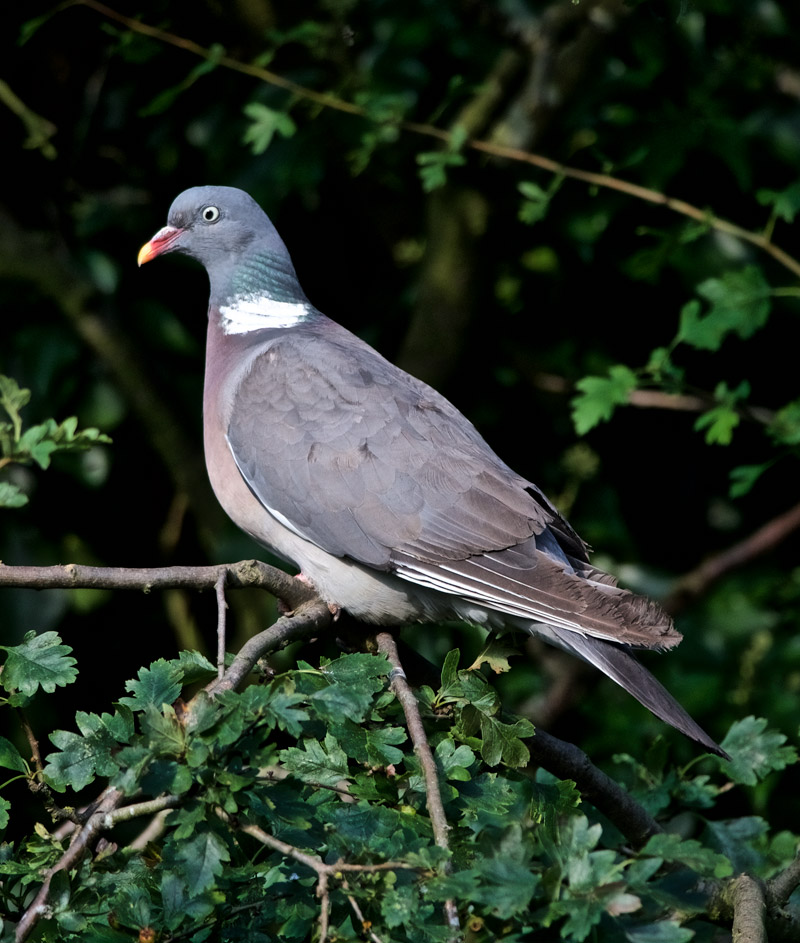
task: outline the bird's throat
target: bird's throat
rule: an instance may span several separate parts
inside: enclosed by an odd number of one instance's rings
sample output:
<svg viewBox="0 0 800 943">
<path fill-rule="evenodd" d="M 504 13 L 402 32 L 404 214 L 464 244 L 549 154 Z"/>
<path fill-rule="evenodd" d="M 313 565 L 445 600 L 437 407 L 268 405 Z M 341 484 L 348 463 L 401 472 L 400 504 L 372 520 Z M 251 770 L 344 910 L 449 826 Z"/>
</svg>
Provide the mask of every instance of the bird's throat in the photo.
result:
<svg viewBox="0 0 800 943">
<path fill-rule="evenodd" d="M 288 328 L 307 320 L 312 316 L 313 309 L 300 288 L 295 272 L 288 258 L 277 256 L 270 253 L 262 253 L 245 257 L 236 268 L 224 301 L 219 303 L 220 321 L 224 334 L 242 334 L 269 328 Z"/>
</svg>

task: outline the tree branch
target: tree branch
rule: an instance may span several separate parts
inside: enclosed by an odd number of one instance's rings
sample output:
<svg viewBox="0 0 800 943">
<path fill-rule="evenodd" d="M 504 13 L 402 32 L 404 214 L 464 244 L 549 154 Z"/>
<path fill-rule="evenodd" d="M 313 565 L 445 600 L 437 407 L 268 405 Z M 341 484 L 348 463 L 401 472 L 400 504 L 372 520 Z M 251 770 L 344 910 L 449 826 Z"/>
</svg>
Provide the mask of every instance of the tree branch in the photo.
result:
<svg viewBox="0 0 800 943">
<path fill-rule="evenodd" d="M 40 918 L 46 914 L 51 881 L 57 872 L 76 866 L 87 850 L 89 845 L 105 827 L 106 817 L 116 809 L 122 800 L 123 792 L 109 787 L 99 797 L 89 817 L 73 839 L 68 849 L 58 862 L 47 871 L 44 881 L 33 901 L 28 907 L 17 925 L 15 933 L 15 943 L 22 943 L 28 936 Z"/>
<path fill-rule="evenodd" d="M 768 943 L 765 923 L 766 909 L 763 884 L 747 874 L 742 874 L 732 882 L 730 889 L 733 911 L 732 936 L 734 943 Z"/>
<path fill-rule="evenodd" d="M 719 217 L 707 210 L 652 189 L 607 175 L 569 166 L 539 154 L 482 140 L 466 140 L 465 147 L 494 157 L 529 164 L 558 177 L 574 179 L 591 186 L 614 190 L 643 201 L 658 205 L 699 222 L 713 230 L 731 235 L 760 249 L 793 274 L 800 277 L 800 262 L 772 242 L 767 234 L 751 231 Z M 206 48 L 195 42 L 121 14 L 97 0 L 69 0 L 62 8 L 85 6 L 135 32 L 182 49 L 217 65 L 249 76 L 289 92 L 294 96 L 322 107 L 369 119 L 367 109 L 330 94 L 322 93 L 298 84 L 262 67 L 248 64 Z M 398 128 L 448 144 L 452 143 L 453 133 L 429 124 L 403 120 L 396 123 Z"/>
<path fill-rule="evenodd" d="M 415 867 L 399 862 L 383 862 L 379 864 L 367 865 L 350 864 L 340 861 L 327 865 L 317 855 L 311 854 L 278 839 L 254 824 L 235 823 L 235 827 L 240 831 L 251 836 L 267 847 L 307 867 L 317 875 L 317 894 L 321 902 L 319 922 L 319 943 L 325 943 L 328 935 L 330 908 L 329 879 L 338 877 L 342 872 L 359 873 L 372 873 L 399 869 L 416 870 Z M 218 808 L 217 813 L 227 824 L 234 824 L 230 816 Z M 363 916 L 359 916 L 363 925 Z"/>
<path fill-rule="evenodd" d="M 241 588 L 252 587 L 265 589 L 293 608 L 317 598 L 313 588 L 282 571 L 257 560 L 248 560 L 235 563 L 210 566 L 174 566 L 154 568 L 99 567 L 70 564 L 43 567 L 33 566 L 10 566 L 0 562 L 0 586 L 35 589 L 133 589 L 148 593 L 154 589 L 182 588 L 200 590 L 216 590 L 222 574 L 227 588 Z"/>
<path fill-rule="evenodd" d="M 592 764 L 588 756 L 578 747 L 570 743 L 560 740 L 538 727 L 535 735 L 525 741 L 535 762 L 559 778 L 573 780 L 584 798 L 592 804 L 616 826 L 634 848 L 642 847 L 651 836 L 664 831 L 657 821 L 619 784 Z"/>
<path fill-rule="evenodd" d="M 403 669 L 394 637 L 388 632 L 376 633 L 377 648 L 388 660 L 392 666 L 390 676 L 390 686 L 401 705 L 415 753 L 419 759 L 426 790 L 426 802 L 431 822 L 435 843 L 449 853 L 448 833 L 450 828 L 446 817 L 439 787 L 438 773 L 435 760 L 423 726 L 418 703 Z M 446 900 L 444 906 L 446 919 L 450 930 L 460 932 L 460 922 L 454 900 Z M 449 860 L 445 865 L 445 871 L 450 871 Z"/>
<path fill-rule="evenodd" d="M 767 896 L 771 903 L 778 908 L 785 907 L 794 891 L 800 886 L 800 853 L 792 863 L 782 872 L 771 879 L 767 886 Z"/>
<path fill-rule="evenodd" d="M 706 593 L 711 585 L 730 571 L 740 568 L 755 559 L 771 551 L 780 543 L 800 527 L 800 503 L 767 522 L 743 540 L 704 560 L 701 564 L 678 579 L 663 604 L 670 613 L 678 612 L 692 600 Z"/>
</svg>

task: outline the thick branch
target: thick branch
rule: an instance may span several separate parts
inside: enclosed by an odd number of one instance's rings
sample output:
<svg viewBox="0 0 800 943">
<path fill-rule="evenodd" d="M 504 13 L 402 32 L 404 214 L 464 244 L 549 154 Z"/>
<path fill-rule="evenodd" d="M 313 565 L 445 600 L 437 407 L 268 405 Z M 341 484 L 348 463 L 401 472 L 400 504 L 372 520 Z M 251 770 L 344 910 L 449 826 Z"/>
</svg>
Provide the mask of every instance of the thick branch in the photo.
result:
<svg viewBox="0 0 800 943">
<path fill-rule="evenodd" d="M 651 836 L 663 831 L 657 821 L 619 784 L 593 765 L 587 755 L 575 745 L 560 740 L 537 727 L 535 736 L 525 741 L 535 762 L 559 778 L 573 780 L 584 798 L 591 803 L 611 821 L 634 847 L 642 847 Z"/>
<path fill-rule="evenodd" d="M 771 905 L 778 908 L 785 907 L 794 891 L 800 886 L 800 853 L 792 863 L 782 872 L 770 880 L 767 887 L 767 892 Z"/>
<path fill-rule="evenodd" d="M 763 885 L 748 874 L 742 874 L 732 883 L 731 892 L 733 911 L 732 937 L 733 943 L 767 943 L 767 936 L 765 922 L 766 910 Z"/>
</svg>

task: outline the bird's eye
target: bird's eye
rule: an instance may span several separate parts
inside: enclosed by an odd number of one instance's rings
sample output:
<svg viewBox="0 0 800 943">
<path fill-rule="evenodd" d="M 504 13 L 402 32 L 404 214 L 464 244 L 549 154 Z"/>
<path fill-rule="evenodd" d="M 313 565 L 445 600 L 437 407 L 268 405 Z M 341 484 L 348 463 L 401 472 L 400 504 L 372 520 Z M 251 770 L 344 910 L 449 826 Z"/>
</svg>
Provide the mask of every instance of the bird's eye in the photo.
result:
<svg viewBox="0 0 800 943">
<path fill-rule="evenodd" d="M 210 223 L 216 222 L 220 216 L 220 211 L 216 206 L 208 205 L 202 211 L 202 218 L 205 222 Z"/>
</svg>

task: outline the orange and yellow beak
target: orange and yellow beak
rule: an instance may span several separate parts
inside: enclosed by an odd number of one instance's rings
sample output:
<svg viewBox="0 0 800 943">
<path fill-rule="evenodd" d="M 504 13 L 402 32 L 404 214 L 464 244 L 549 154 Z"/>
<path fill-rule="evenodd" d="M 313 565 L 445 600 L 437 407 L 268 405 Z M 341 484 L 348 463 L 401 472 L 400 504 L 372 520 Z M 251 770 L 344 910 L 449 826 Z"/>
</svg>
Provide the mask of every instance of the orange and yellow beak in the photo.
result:
<svg viewBox="0 0 800 943">
<path fill-rule="evenodd" d="M 156 233 L 149 242 L 143 245 L 138 254 L 137 262 L 139 266 L 164 253 L 172 250 L 176 241 L 185 230 L 177 227 L 169 226 L 165 226 Z"/>
</svg>

